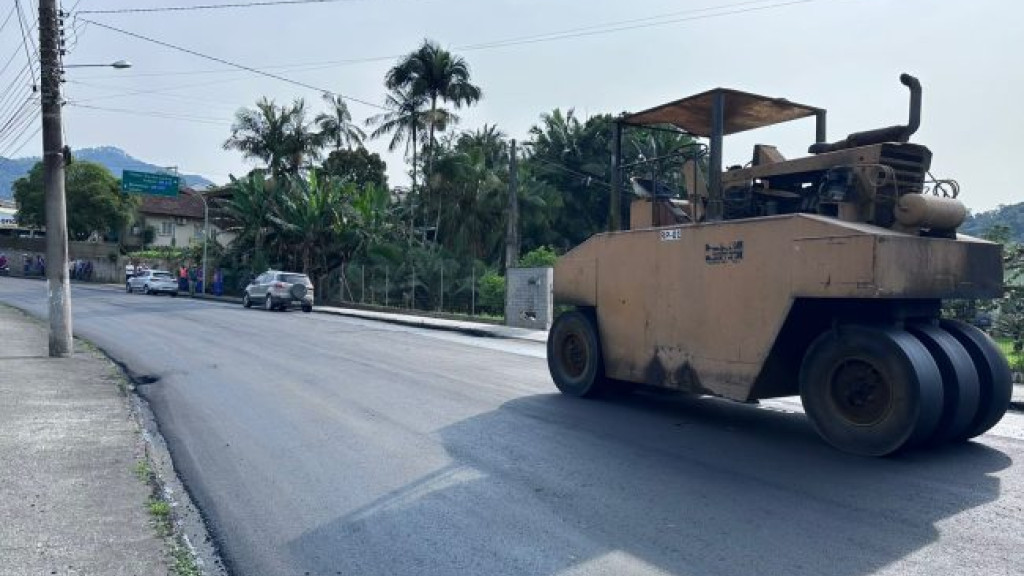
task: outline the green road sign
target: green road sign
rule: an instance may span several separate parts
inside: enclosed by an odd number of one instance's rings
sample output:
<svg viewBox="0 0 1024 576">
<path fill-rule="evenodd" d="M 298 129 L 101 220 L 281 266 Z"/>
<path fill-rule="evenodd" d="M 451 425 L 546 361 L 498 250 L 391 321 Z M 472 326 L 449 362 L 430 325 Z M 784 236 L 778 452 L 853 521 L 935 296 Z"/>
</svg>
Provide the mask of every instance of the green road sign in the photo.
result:
<svg viewBox="0 0 1024 576">
<path fill-rule="evenodd" d="M 122 191 L 134 194 L 156 195 L 161 196 L 178 196 L 180 184 L 180 177 L 173 175 L 123 170 L 122 179 Z"/>
</svg>

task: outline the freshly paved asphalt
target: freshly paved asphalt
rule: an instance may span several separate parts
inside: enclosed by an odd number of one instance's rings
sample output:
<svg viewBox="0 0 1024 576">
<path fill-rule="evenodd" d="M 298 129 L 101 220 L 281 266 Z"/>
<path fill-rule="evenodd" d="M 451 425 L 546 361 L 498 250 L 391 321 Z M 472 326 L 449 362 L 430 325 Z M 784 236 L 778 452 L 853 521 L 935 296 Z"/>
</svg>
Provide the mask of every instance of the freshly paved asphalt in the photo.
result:
<svg viewBox="0 0 1024 576">
<path fill-rule="evenodd" d="M 231 570 L 237 575 L 606 575 L 641 574 L 711 575 L 1024 574 L 1024 416 L 1011 414 L 990 434 L 970 444 L 887 459 L 863 459 L 840 454 L 821 443 L 803 416 L 784 401 L 760 407 L 642 394 L 613 401 L 579 401 L 558 396 L 548 378 L 542 345 L 433 332 L 334 316 L 254 311 L 227 304 L 124 294 L 107 288 L 79 287 L 74 290 L 75 329 L 139 375 L 157 380 L 140 388 L 151 403 L 181 475 L 206 516 Z M 42 282 L 0 278 L 0 300 L 43 314 L 45 290 Z"/>
</svg>

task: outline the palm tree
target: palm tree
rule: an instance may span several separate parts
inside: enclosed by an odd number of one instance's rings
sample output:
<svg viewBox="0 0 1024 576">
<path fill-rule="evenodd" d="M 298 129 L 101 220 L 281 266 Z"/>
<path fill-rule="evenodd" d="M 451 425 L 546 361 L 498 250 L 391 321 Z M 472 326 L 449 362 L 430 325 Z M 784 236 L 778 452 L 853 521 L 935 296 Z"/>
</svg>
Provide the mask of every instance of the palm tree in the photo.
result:
<svg viewBox="0 0 1024 576">
<path fill-rule="evenodd" d="M 314 173 L 307 177 L 293 176 L 282 182 L 281 192 L 277 210 L 269 218 L 279 232 L 281 241 L 297 259 L 296 263 L 303 273 L 310 274 L 321 271 L 323 258 L 326 253 L 337 249 L 337 237 L 345 219 L 346 201 L 346 190 L 331 180 L 319 180 Z"/>
<path fill-rule="evenodd" d="M 223 144 L 224 149 L 241 151 L 246 159 L 255 159 L 265 163 L 272 174 L 276 176 L 288 173 L 297 173 L 305 164 L 306 160 L 318 158 L 323 142 L 307 120 L 304 100 L 298 98 L 291 106 L 279 105 L 263 96 L 256 104 L 255 109 L 245 108 L 238 111 L 231 129 L 231 135 Z"/>
<path fill-rule="evenodd" d="M 412 188 L 415 193 L 417 183 L 418 147 L 417 141 L 419 133 L 423 130 L 426 125 L 427 114 L 423 109 L 426 102 L 425 97 L 413 95 L 408 89 L 395 88 L 386 96 L 385 105 L 390 111 L 370 117 L 366 121 L 367 126 L 377 126 L 370 135 L 371 139 L 391 135 L 391 139 L 388 145 L 388 151 L 395 151 L 404 141 L 406 157 L 412 150 Z"/>
<path fill-rule="evenodd" d="M 330 107 L 330 112 L 316 115 L 315 121 L 321 131 L 320 136 L 334 145 L 335 150 L 346 148 L 350 149 L 354 145 L 361 145 L 366 135 L 359 127 L 352 123 L 352 117 L 344 100 L 341 96 L 324 93 L 323 97 Z"/>
<path fill-rule="evenodd" d="M 239 248 L 251 242 L 253 263 L 257 266 L 261 265 L 262 248 L 270 225 L 270 216 L 274 210 L 273 181 L 268 181 L 261 170 L 255 170 L 241 180 L 231 177 L 230 194 L 225 197 L 216 199 L 213 212 L 214 221 L 221 229 L 234 235 L 232 244 Z M 248 251 L 243 247 L 241 253 Z"/>
<path fill-rule="evenodd" d="M 313 122 L 307 119 L 307 112 L 305 100 L 298 97 L 287 111 L 288 121 L 285 142 L 286 163 L 285 168 L 288 174 L 297 174 L 310 163 L 319 159 L 324 145 L 324 141 Z"/>
<path fill-rule="evenodd" d="M 428 173 L 431 172 L 436 130 L 443 131 L 453 116 L 438 113 L 438 102 L 451 103 L 456 109 L 479 101 L 482 96 L 480 88 L 470 82 L 470 72 L 468 64 L 462 57 L 454 55 L 427 38 L 419 48 L 406 56 L 388 72 L 385 79 L 387 87 L 392 90 L 402 88 L 407 90 L 410 95 L 427 98 L 430 104 L 430 112 L 428 124 L 429 136 L 427 144 L 429 150 L 428 159 Z"/>
<path fill-rule="evenodd" d="M 472 132 L 462 132 L 457 141 L 457 148 L 464 151 L 473 150 L 480 150 L 487 168 L 492 169 L 508 161 L 508 145 L 506 134 L 498 128 L 496 124 L 484 124 L 484 126 Z"/>
</svg>

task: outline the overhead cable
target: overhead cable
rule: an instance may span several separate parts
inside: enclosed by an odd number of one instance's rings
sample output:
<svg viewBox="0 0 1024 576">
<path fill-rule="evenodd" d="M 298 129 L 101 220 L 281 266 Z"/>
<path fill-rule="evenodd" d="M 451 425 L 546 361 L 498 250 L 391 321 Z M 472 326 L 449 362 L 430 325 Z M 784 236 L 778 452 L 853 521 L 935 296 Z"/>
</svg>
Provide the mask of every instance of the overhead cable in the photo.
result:
<svg viewBox="0 0 1024 576">
<path fill-rule="evenodd" d="M 213 125 L 230 126 L 231 123 L 218 118 L 194 116 L 157 111 L 153 111 L 121 108 L 111 108 L 78 103 L 74 101 L 70 101 L 65 104 L 70 107 L 110 112 L 157 118 L 187 121 Z"/>
<path fill-rule="evenodd" d="M 86 19 L 81 20 L 93 25 L 145 41 L 166 47 L 198 57 L 216 62 L 298 86 L 368 106 L 376 109 L 389 110 L 380 105 L 361 99 L 337 93 L 333 91 L 252 67 L 240 64 L 221 58 L 209 55 L 176 45 L 125 30 L 116 27 Z"/>
<path fill-rule="evenodd" d="M 323 4 L 356 1 L 354 0 L 265 0 L 263 1 L 227 3 L 223 4 L 212 4 L 177 6 L 169 6 L 142 8 L 121 8 L 79 11 L 78 14 L 121 14 L 189 11 L 227 9 L 248 8 L 290 5 L 311 4 Z"/>
</svg>

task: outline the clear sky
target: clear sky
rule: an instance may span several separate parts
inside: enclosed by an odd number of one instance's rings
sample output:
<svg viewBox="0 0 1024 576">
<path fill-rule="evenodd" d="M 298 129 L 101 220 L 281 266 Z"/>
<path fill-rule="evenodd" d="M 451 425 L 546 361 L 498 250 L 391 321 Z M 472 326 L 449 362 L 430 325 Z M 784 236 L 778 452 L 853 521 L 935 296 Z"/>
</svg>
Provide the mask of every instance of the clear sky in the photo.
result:
<svg viewBox="0 0 1024 576">
<path fill-rule="evenodd" d="M 81 22 L 87 18 L 371 102 L 383 101 L 383 75 L 396 59 L 429 37 L 465 57 L 485 97 L 477 107 L 462 111 L 461 129 L 492 123 L 521 141 L 542 112 L 573 106 L 580 115 L 639 110 L 719 85 L 828 108 L 830 141 L 852 132 L 907 122 L 907 90 L 897 82 L 901 71 L 918 75 L 924 87 L 923 126 L 911 140 L 931 147 L 935 176 L 960 180 L 963 201 L 975 212 L 1022 201 L 1014 168 L 1021 162 L 1024 117 L 1018 107 L 1024 85 L 1024 3 L 1001 0 L 761 0 L 353 0 L 325 4 L 139 14 L 83 14 L 69 20 L 69 65 L 130 59 L 132 70 L 68 69 L 67 100 L 117 111 L 70 106 L 66 110 L 66 133 L 73 148 L 113 144 L 144 160 L 201 174 L 221 183 L 250 169 L 236 152 L 223 150 L 234 111 L 265 95 L 283 102 L 302 96 L 319 108 L 319 92 L 237 70 Z M 754 142 L 778 144 L 787 158 L 804 154 L 814 135 L 813 119 L 726 138 L 726 163 L 744 163 Z M 80 0 L 77 10 L 229 3 L 225 0 Z M 393 185 L 407 182 L 401 155 L 386 155 Z M 546 41 L 507 43 L 501 41 L 571 31 L 588 32 Z M 0 34 L 0 57 L 18 44 L 10 27 Z M 351 112 L 360 121 L 378 111 L 352 101 Z M 38 140 L 30 142 L 19 155 L 38 154 Z M 372 141 L 368 148 L 384 153 L 384 141 Z M 67 11 L 76 0 L 63 0 Z"/>
</svg>

